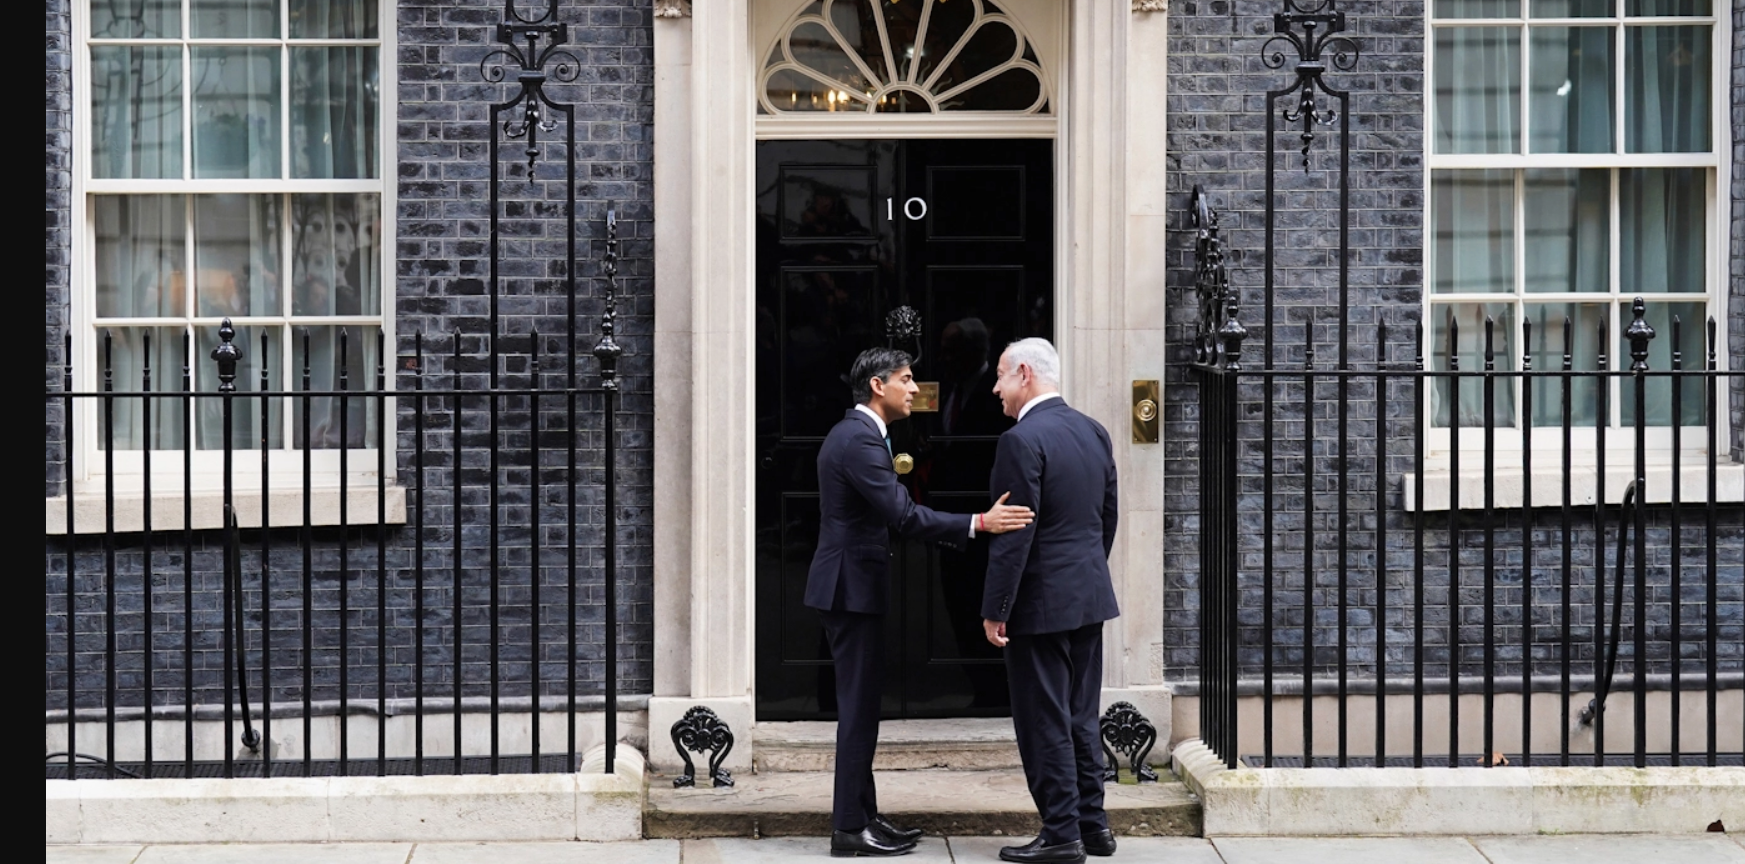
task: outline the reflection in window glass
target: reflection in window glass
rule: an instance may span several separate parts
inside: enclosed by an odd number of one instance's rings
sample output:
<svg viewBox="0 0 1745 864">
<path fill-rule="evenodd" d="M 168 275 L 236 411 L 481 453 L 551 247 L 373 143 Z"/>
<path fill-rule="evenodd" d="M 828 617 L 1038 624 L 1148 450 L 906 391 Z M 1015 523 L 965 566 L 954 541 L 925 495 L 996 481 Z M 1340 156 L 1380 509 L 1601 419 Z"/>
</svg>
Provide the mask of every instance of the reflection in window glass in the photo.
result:
<svg viewBox="0 0 1745 864">
<path fill-rule="evenodd" d="M 260 391 L 262 366 L 268 371 L 265 388 L 270 391 L 282 390 L 283 377 L 280 365 L 282 328 L 237 326 L 233 342 L 243 350 L 236 372 L 236 391 L 239 395 Z M 283 406 L 281 400 L 269 400 L 264 419 L 260 398 L 236 398 L 229 401 L 234 448 L 259 450 L 264 430 L 268 449 L 283 448 Z M 195 400 L 196 448 L 203 450 L 221 450 L 223 446 L 225 400 L 213 398 Z M 198 327 L 193 330 L 196 349 L 208 352 L 221 343 L 218 327 Z M 215 371 L 202 371 L 195 383 L 198 392 L 217 392 L 220 384 Z M 268 336 L 264 351 L 261 336 L 263 332 Z"/>
<path fill-rule="evenodd" d="M 1530 148 L 1535 153 L 1581 153 L 1612 152 L 1613 148 L 1613 29 L 1604 27 L 1533 27 L 1529 49 L 1531 84 L 1529 96 Z"/>
<path fill-rule="evenodd" d="M 1432 289 L 1434 293 L 1514 292 L 1514 173 L 1507 171 L 1437 171 L 1432 178 L 1431 199 L 1434 261 Z"/>
<path fill-rule="evenodd" d="M 279 129 L 279 48 L 195 47 L 191 49 L 194 90 L 193 109 L 193 148 L 194 176 L 198 178 L 270 178 L 280 176 Z"/>
<path fill-rule="evenodd" d="M 320 48 L 293 48 L 290 53 L 292 70 L 291 95 L 292 173 L 298 178 L 370 178 L 376 176 L 379 114 L 377 58 L 378 50 L 372 47 L 324 47 Z"/>
<path fill-rule="evenodd" d="M 1609 303 L 1530 303 L 1525 306 L 1526 323 L 1531 324 L 1531 338 L 1528 348 L 1533 358 L 1533 369 L 1541 371 L 1563 370 L 1567 351 L 1570 372 L 1598 369 L 1600 327 L 1608 323 Z M 1532 421 L 1534 426 L 1562 426 L 1564 416 L 1564 391 L 1567 386 L 1571 426 L 1592 426 L 1597 412 L 1597 394 L 1602 379 L 1573 376 L 1566 378 L 1532 378 Z"/>
<path fill-rule="evenodd" d="M 1486 369 L 1487 343 L 1491 352 L 1490 359 L 1496 370 L 1509 371 L 1516 368 L 1515 356 L 1518 352 L 1514 305 L 1510 303 L 1469 304 L 1433 305 L 1429 351 L 1433 370 L 1476 371 Z M 1488 405 L 1496 426 L 1513 426 L 1515 422 L 1515 379 L 1495 378 L 1494 401 L 1486 403 L 1483 377 L 1460 378 L 1458 388 L 1452 387 L 1453 379 L 1437 378 L 1432 389 L 1433 426 L 1443 428 L 1450 427 L 1450 416 L 1457 416 L 1461 427 L 1484 427 Z"/>
<path fill-rule="evenodd" d="M 1609 292 L 1610 240 L 1610 172 L 1604 169 L 1537 169 L 1524 172 L 1525 292 Z"/>
<path fill-rule="evenodd" d="M 294 351 L 294 372 L 300 382 L 306 370 L 309 376 L 309 389 L 316 391 L 375 390 L 377 370 L 381 356 L 378 326 L 365 326 L 318 326 L 297 328 Z M 292 399 L 293 445 L 300 449 L 374 449 L 378 444 L 379 418 L 375 399 L 362 397 L 316 396 Z"/>
<path fill-rule="evenodd" d="M 1650 372 L 1671 370 L 1675 347 L 1680 355 L 1680 369 L 1701 369 L 1705 362 L 1705 306 L 1701 303 L 1648 303 L 1644 320 L 1655 330 L 1655 337 L 1650 341 L 1647 362 Z M 1693 376 L 1680 382 L 1676 415 L 1674 409 L 1674 389 L 1670 378 L 1651 375 L 1646 376 L 1645 401 L 1645 426 L 1671 426 L 1675 415 L 1682 426 L 1699 426 L 1705 423 L 1705 397 L 1703 379 Z M 1637 382 L 1633 378 L 1622 381 L 1621 402 L 1621 422 L 1628 427 L 1636 422 Z M 1631 359 L 1629 342 L 1620 331 L 1617 347 L 1621 368 L 1626 368 Z M 1626 305 L 1620 309 L 1620 320 L 1626 327 L 1634 318 L 1633 311 Z M 1673 318 L 1679 321 L 1679 332 L 1675 342 L 1673 330 Z"/>
<path fill-rule="evenodd" d="M 292 197 L 293 277 L 295 281 L 292 314 L 299 316 L 376 315 L 381 310 L 381 285 L 379 235 L 379 196 L 372 194 L 305 194 Z"/>
<path fill-rule="evenodd" d="M 179 0 L 90 0 L 90 37 L 102 39 L 131 38 L 175 38 L 181 35 L 181 5 Z"/>
<path fill-rule="evenodd" d="M 182 372 L 184 365 L 190 365 L 184 327 L 115 327 L 98 330 L 98 363 L 111 374 L 115 392 L 181 393 L 183 387 Z M 112 427 L 103 410 L 98 412 L 99 427 L 97 442 L 99 450 L 108 449 L 112 442 L 116 450 L 142 450 L 149 443 L 151 450 L 177 450 L 183 448 L 182 404 L 179 399 L 154 399 L 116 398 L 105 409 L 113 414 Z"/>
<path fill-rule="evenodd" d="M 1435 40 L 1435 94 L 1434 135 L 1436 153 L 1519 153 L 1520 95 L 1520 49 L 1518 28 L 1488 27 L 1437 28 Z"/>
<path fill-rule="evenodd" d="M 1672 168 L 1664 169 L 1627 169 L 1620 172 L 1621 256 L 1620 290 L 1628 294 L 1680 292 L 1700 293 L 1706 291 L 1706 169 Z"/>
<path fill-rule="evenodd" d="M 96 254 L 96 315 L 100 318 L 141 317 L 180 317 L 188 314 L 185 257 L 185 199 L 179 195 L 103 196 L 91 198 Z"/>
<path fill-rule="evenodd" d="M 190 0 L 189 13 L 192 35 L 197 38 L 275 38 L 279 36 L 279 5 L 277 0 Z"/>
<path fill-rule="evenodd" d="M 377 37 L 379 15 L 376 0 L 290 0 L 288 12 L 291 38 L 356 38 L 371 39 Z"/>
<path fill-rule="evenodd" d="M 1626 89 L 1625 122 L 1627 150 L 1634 153 L 1696 152 L 1710 150 L 1711 76 L 1710 27 L 1626 27 Z"/>
<path fill-rule="evenodd" d="M 279 284 L 281 271 L 279 264 L 280 209 L 278 196 L 226 194 L 194 196 L 196 316 L 204 317 L 281 316 Z"/>
<path fill-rule="evenodd" d="M 94 177 L 151 179 L 182 178 L 182 79 L 181 50 L 173 47 L 141 47 L 95 46 L 91 49 L 92 129 L 92 173 Z"/>
</svg>

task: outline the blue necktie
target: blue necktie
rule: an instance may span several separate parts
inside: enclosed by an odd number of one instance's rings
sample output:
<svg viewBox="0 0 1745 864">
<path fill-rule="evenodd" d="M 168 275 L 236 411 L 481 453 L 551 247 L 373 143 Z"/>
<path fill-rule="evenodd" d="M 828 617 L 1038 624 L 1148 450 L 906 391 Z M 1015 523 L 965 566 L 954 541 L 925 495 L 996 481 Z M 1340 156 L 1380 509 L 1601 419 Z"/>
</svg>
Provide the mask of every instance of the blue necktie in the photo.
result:
<svg viewBox="0 0 1745 864">
<path fill-rule="evenodd" d="M 888 454 L 894 456 L 894 452 L 889 438 L 888 436 L 884 438 L 884 443 Z"/>
</svg>

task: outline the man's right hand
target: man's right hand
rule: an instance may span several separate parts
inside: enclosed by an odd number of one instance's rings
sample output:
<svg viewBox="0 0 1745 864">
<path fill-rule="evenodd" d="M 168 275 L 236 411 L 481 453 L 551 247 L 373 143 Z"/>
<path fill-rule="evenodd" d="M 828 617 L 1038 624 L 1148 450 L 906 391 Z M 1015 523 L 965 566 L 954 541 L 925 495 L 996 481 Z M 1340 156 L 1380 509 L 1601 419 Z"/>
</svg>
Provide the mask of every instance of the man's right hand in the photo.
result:
<svg viewBox="0 0 1745 864">
<path fill-rule="evenodd" d="M 978 533 L 983 532 L 994 534 L 999 534 L 1021 529 L 1031 524 L 1034 520 L 1034 514 L 1028 507 L 1004 504 L 1011 493 L 1008 491 L 1000 496 L 991 509 L 982 515 L 981 523 L 977 528 Z"/>
</svg>

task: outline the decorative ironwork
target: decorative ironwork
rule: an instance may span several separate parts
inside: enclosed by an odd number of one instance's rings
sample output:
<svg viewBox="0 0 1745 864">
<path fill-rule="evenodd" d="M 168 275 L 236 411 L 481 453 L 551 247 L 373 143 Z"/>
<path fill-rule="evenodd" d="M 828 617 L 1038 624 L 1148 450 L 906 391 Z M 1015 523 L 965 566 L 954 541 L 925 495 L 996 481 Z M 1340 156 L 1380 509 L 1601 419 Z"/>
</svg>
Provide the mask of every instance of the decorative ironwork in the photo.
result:
<svg viewBox="0 0 1745 864">
<path fill-rule="evenodd" d="M 1119 771 L 1117 752 L 1129 756 L 1129 767 L 1139 783 L 1157 782 L 1159 778 L 1154 770 L 1144 761 L 1158 739 L 1157 731 L 1153 724 L 1129 702 L 1121 701 L 1111 705 L 1100 719 L 1100 738 L 1106 757 L 1104 776 L 1107 783 L 1118 779 Z"/>
<path fill-rule="evenodd" d="M 618 261 L 618 226 L 615 206 L 609 206 L 605 215 L 606 248 L 603 260 L 604 288 L 603 308 L 601 320 L 601 335 L 592 352 L 599 362 L 599 371 L 603 388 L 609 391 L 618 390 L 617 362 L 624 350 L 615 341 L 615 322 L 616 280 Z"/>
<path fill-rule="evenodd" d="M 243 356 L 242 347 L 234 343 L 236 331 L 231 319 L 227 317 L 223 319 L 218 331 L 220 342 L 210 353 L 210 358 L 217 362 L 219 383 L 218 392 L 225 393 L 235 392 L 236 368 Z"/>
<path fill-rule="evenodd" d="M 557 0 L 549 0 L 544 13 L 534 18 L 525 17 L 518 9 L 515 0 L 506 0 L 504 21 L 497 26 L 495 39 L 508 47 L 490 51 L 480 61 L 480 73 L 487 80 L 497 84 L 507 78 L 510 63 L 516 67 L 515 81 L 522 88 L 513 98 L 498 107 L 505 112 L 519 106 L 522 114 L 502 120 L 502 132 L 509 139 L 527 139 L 525 152 L 530 180 L 540 153 L 539 132 L 556 132 L 558 125 L 556 120 L 545 115 L 548 108 L 569 113 L 569 109 L 552 101 L 543 91 L 547 78 L 567 83 L 577 79 L 581 65 L 579 59 L 564 46 L 568 40 L 567 24 L 557 20 Z"/>
<path fill-rule="evenodd" d="M 1637 296 L 1632 303 L 1633 320 L 1626 329 L 1624 335 L 1631 345 L 1632 364 L 1630 368 L 1631 372 L 1646 372 L 1649 368 L 1647 361 L 1649 344 L 1656 336 L 1656 331 L 1645 319 L 1646 308 L 1643 298 Z"/>
<path fill-rule="evenodd" d="M 683 774 L 673 780 L 674 787 L 695 787 L 695 767 L 689 752 L 712 753 L 707 766 L 715 788 L 730 787 L 735 785 L 729 771 L 720 766 L 734 746 L 734 737 L 729 727 L 709 708 L 699 705 L 691 708 L 672 726 L 671 733 L 673 743 L 684 763 Z"/>
<path fill-rule="evenodd" d="M 912 362 L 918 364 L 922 358 L 921 342 L 923 330 L 921 314 L 911 306 L 903 305 L 895 308 L 888 313 L 885 321 L 888 347 L 896 348 L 899 343 L 906 340 L 913 342 L 915 350 L 911 353 Z"/>
<path fill-rule="evenodd" d="M 1284 0 L 1284 11 L 1274 15 L 1275 34 L 1261 48 L 1262 60 L 1269 68 L 1282 69 L 1288 60 L 1283 47 L 1289 45 L 1297 54 L 1296 81 L 1288 88 L 1275 94 L 1281 96 L 1295 93 L 1298 97 L 1295 107 L 1285 107 L 1281 115 L 1288 123 L 1301 124 L 1303 167 L 1309 169 L 1309 152 L 1315 138 L 1314 125 L 1331 126 L 1340 116 L 1340 112 L 1330 107 L 1323 109 L 1317 104 L 1317 89 L 1344 102 L 1348 92 L 1328 86 L 1322 76 L 1330 64 L 1339 71 L 1350 71 L 1355 65 L 1359 52 L 1355 42 L 1341 34 L 1346 28 L 1345 13 L 1336 9 L 1336 0 Z"/>
<path fill-rule="evenodd" d="M 1200 310 L 1199 329 L 1196 337 L 1194 363 L 1211 366 L 1222 365 L 1233 370 L 1240 369 L 1239 360 L 1242 339 L 1247 337 L 1247 329 L 1235 319 L 1239 309 L 1238 291 L 1229 284 L 1219 232 L 1218 216 L 1201 188 L 1197 185 L 1192 192 L 1189 216 L 1190 225 L 1197 229 L 1195 256 L 1195 287 Z"/>
</svg>

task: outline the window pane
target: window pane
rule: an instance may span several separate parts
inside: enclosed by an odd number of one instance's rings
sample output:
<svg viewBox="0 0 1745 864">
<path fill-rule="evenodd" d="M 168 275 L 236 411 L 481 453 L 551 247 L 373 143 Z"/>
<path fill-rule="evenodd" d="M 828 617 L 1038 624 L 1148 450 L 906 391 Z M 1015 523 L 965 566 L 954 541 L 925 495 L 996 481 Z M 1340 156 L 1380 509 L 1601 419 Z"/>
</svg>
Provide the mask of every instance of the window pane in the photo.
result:
<svg viewBox="0 0 1745 864">
<path fill-rule="evenodd" d="M 1562 371 L 1567 351 L 1570 371 L 1594 370 L 1598 368 L 1599 328 L 1607 319 L 1610 304 L 1598 303 L 1526 304 L 1525 313 L 1532 326 L 1530 346 L 1535 371 Z M 1535 378 L 1532 384 L 1533 407 L 1532 420 L 1534 426 L 1561 426 L 1564 421 L 1564 389 L 1567 381 L 1571 427 L 1592 427 L 1596 413 L 1598 388 L 1602 383 L 1601 379 L 1572 376 L 1568 378 Z"/>
<path fill-rule="evenodd" d="M 1629 152 L 1702 152 L 1710 149 L 1711 78 L 1710 27 L 1626 27 L 1626 141 Z"/>
<path fill-rule="evenodd" d="M 113 369 L 113 391 L 179 393 L 183 388 L 182 369 L 187 360 L 183 327 L 167 328 L 102 328 L 98 330 L 97 361 L 99 368 Z M 114 443 L 116 450 L 141 450 L 146 446 L 148 431 L 151 450 L 174 450 L 183 448 L 182 404 L 179 399 L 152 399 L 148 408 L 145 397 L 116 397 L 110 404 L 113 415 Z M 108 449 L 110 424 L 101 403 L 97 403 L 99 450 Z"/>
<path fill-rule="evenodd" d="M 92 2 L 89 7 L 91 16 L 90 33 L 93 38 L 174 38 L 180 36 L 180 0 L 128 0 L 128 2 Z"/>
<path fill-rule="evenodd" d="M 1524 172 L 1525 290 L 1529 292 L 1558 292 L 1609 293 L 1609 172 L 1604 169 L 1543 169 Z"/>
<path fill-rule="evenodd" d="M 194 79 L 194 176 L 200 178 L 270 178 L 280 176 L 279 48 L 193 47 L 192 52 L 192 72 Z"/>
<path fill-rule="evenodd" d="M 1513 370 L 1518 349 L 1513 303 L 1437 305 L 1432 307 L 1431 368 L 1438 371 L 1478 372 L 1485 370 L 1487 335 L 1487 316 L 1491 324 L 1488 330 L 1495 370 Z M 1460 379 L 1457 392 L 1450 378 L 1436 378 L 1432 391 L 1432 413 L 1434 426 L 1445 428 L 1450 425 L 1449 418 L 1457 409 L 1461 427 L 1484 427 L 1486 404 L 1483 375 Z M 1514 379 L 1496 379 L 1493 405 L 1493 422 L 1498 426 L 1514 426 Z"/>
<path fill-rule="evenodd" d="M 197 316 L 207 317 L 228 317 L 282 315 L 279 297 L 281 218 L 278 196 L 226 194 L 194 197 Z"/>
<path fill-rule="evenodd" d="M 1650 341 L 1647 361 L 1650 371 L 1663 372 L 1672 369 L 1673 336 L 1671 323 L 1674 316 L 1680 318 L 1681 326 L 1677 347 L 1681 353 L 1681 369 L 1702 369 L 1706 366 L 1704 303 L 1648 303 L 1644 318 L 1655 331 L 1655 338 Z M 1671 378 L 1650 376 L 1646 380 L 1646 426 L 1671 426 L 1673 417 L 1673 382 Z M 1704 383 L 1700 377 L 1694 376 L 1680 380 L 1680 426 L 1695 426 L 1705 424 Z M 1624 425 L 1631 426 L 1636 422 L 1636 380 L 1627 377 L 1621 384 L 1621 420 Z M 1618 368 L 1627 369 L 1632 361 L 1629 341 L 1620 333 L 1618 341 Z M 1629 307 L 1624 307 L 1619 321 L 1630 322 L 1634 316 Z"/>
<path fill-rule="evenodd" d="M 1434 0 L 1433 15 L 1438 18 L 1468 18 L 1515 17 L 1520 15 L 1519 0 Z"/>
<path fill-rule="evenodd" d="M 379 119 L 377 49 L 372 47 L 291 48 L 292 78 L 291 89 L 292 174 L 302 178 L 372 178 L 378 176 L 377 160 Z"/>
<path fill-rule="evenodd" d="M 1625 13 L 1632 16 L 1687 16 L 1712 14 L 1711 0 L 1628 0 Z"/>
<path fill-rule="evenodd" d="M 1436 172 L 1432 181 L 1431 198 L 1434 264 L 1433 293 L 1514 292 L 1514 173 L 1508 171 L 1486 170 L 1482 171 Z"/>
<path fill-rule="evenodd" d="M 377 0 L 290 0 L 289 16 L 290 22 L 290 37 L 295 38 L 376 38 L 378 34 Z"/>
<path fill-rule="evenodd" d="M 381 286 L 379 233 L 380 211 L 379 196 L 372 194 L 306 194 L 293 196 L 293 277 L 295 281 L 292 315 L 378 315 L 381 308 Z"/>
<path fill-rule="evenodd" d="M 297 375 L 300 381 L 307 363 L 311 390 L 318 391 L 374 391 L 380 354 L 378 342 L 380 327 L 366 326 L 298 328 L 294 351 Z M 343 398 L 335 396 L 310 397 L 306 408 L 302 397 L 293 400 L 293 439 L 295 448 L 336 449 L 343 445 L 349 449 L 376 449 L 379 420 L 375 398 L 361 395 Z"/>
<path fill-rule="evenodd" d="M 95 232 L 96 315 L 100 318 L 133 317 L 180 317 L 187 314 L 186 297 L 185 232 L 186 216 L 184 198 L 179 195 L 146 195 L 138 196 L 95 196 L 91 199 Z"/>
<path fill-rule="evenodd" d="M 242 357 L 237 366 L 236 392 L 240 398 L 231 399 L 231 425 L 235 449 L 259 449 L 263 428 L 260 398 L 250 395 L 260 392 L 263 361 L 268 373 L 266 390 L 282 390 L 280 363 L 282 330 L 276 327 L 263 328 L 238 326 L 233 342 L 242 349 Z M 196 389 L 201 392 L 217 392 L 220 383 L 216 365 L 210 358 L 210 352 L 221 343 L 217 327 L 195 327 Z M 223 399 L 205 398 L 196 401 L 195 416 L 198 450 L 217 450 L 223 447 Z M 268 449 L 283 448 L 283 400 L 270 401 L 265 426 Z M 270 342 L 263 355 L 260 336 L 264 328 Z"/>
<path fill-rule="evenodd" d="M 1704 218 L 1707 170 L 1698 168 L 1673 168 L 1669 169 L 1630 169 L 1621 171 L 1621 261 L 1620 290 L 1627 294 L 1678 292 L 1702 293 L 1706 291 L 1706 227 Z"/>
<path fill-rule="evenodd" d="M 809 21 L 793 29 L 788 36 L 788 47 L 796 62 L 837 83 L 836 88 L 864 95 L 873 87 L 842 47 L 823 25 Z"/>
<path fill-rule="evenodd" d="M 1531 67 L 1530 110 L 1530 145 L 1533 152 L 1584 153 L 1613 152 L 1613 30 L 1605 27 L 1536 27 L 1531 29 L 1530 61 Z"/>
<path fill-rule="evenodd" d="M 1614 14 L 1612 0 L 1531 0 L 1531 16 L 1543 18 L 1564 17 L 1608 17 Z"/>
<path fill-rule="evenodd" d="M 279 36 L 279 0 L 191 0 L 190 15 L 192 35 L 197 38 L 275 38 Z"/>
<path fill-rule="evenodd" d="M 92 48 L 92 176 L 104 178 L 133 178 L 156 179 L 182 177 L 182 73 L 180 48 L 169 47 L 129 47 L 97 46 Z"/>
<path fill-rule="evenodd" d="M 1436 30 L 1435 64 L 1435 148 L 1437 153 L 1514 153 L 1519 151 L 1520 32 L 1518 28 L 1487 27 L 1483 28 L 1444 28 Z"/>
</svg>

